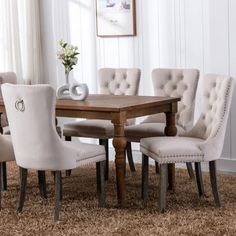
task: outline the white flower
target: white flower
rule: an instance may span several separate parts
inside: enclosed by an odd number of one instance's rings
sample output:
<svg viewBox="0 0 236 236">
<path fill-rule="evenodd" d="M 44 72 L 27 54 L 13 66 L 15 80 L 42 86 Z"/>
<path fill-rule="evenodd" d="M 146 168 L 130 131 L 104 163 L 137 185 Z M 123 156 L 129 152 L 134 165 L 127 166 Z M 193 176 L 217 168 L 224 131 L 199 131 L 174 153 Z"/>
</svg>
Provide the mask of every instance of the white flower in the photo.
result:
<svg viewBox="0 0 236 236">
<path fill-rule="evenodd" d="M 68 45 L 65 41 L 61 39 L 59 42 L 60 47 L 61 45 L 61 50 L 58 51 L 57 54 L 58 59 L 61 60 L 65 68 L 65 72 L 68 73 L 73 69 L 73 65 L 74 66 L 77 64 L 78 60 L 78 54 L 79 56 L 78 47 L 76 46 Z"/>
</svg>

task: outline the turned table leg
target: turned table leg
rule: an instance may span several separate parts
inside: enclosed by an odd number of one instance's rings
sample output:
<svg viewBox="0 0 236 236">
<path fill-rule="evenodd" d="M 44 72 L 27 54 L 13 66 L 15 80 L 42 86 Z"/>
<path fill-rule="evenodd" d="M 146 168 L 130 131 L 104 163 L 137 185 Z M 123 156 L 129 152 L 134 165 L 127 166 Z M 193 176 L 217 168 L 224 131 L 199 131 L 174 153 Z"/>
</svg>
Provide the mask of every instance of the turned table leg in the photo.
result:
<svg viewBox="0 0 236 236">
<path fill-rule="evenodd" d="M 112 122 L 114 126 L 114 133 L 113 144 L 115 151 L 115 156 L 116 174 L 117 188 L 117 192 L 118 204 L 121 205 L 123 204 L 125 196 L 125 153 L 127 142 L 124 132 L 124 125 L 126 121 L 126 114 L 121 112 L 122 113 L 117 113 L 113 114 L 112 121 Z"/>
<path fill-rule="evenodd" d="M 175 115 L 176 111 L 174 110 L 173 112 L 169 112 L 165 113 L 166 115 L 166 120 L 165 135 L 168 136 L 175 136 L 177 133 L 177 129 L 175 125 Z M 168 164 L 168 189 L 174 191 L 175 189 L 175 164 Z"/>
</svg>

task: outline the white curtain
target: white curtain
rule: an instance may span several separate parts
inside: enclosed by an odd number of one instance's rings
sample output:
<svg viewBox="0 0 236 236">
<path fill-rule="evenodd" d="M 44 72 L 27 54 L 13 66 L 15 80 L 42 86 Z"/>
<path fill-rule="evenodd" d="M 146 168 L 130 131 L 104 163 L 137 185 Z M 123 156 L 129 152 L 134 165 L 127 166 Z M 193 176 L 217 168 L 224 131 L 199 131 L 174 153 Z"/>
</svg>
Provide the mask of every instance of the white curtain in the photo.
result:
<svg viewBox="0 0 236 236">
<path fill-rule="evenodd" d="M 26 81 L 30 80 L 33 83 L 38 83 L 42 82 L 42 68 L 41 51 L 40 30 L 39 7 L 39 0 L 0 0 L 0 72 L 8 71 L 12 71 L 16 72 L 19 82 Z"/>
</svg>

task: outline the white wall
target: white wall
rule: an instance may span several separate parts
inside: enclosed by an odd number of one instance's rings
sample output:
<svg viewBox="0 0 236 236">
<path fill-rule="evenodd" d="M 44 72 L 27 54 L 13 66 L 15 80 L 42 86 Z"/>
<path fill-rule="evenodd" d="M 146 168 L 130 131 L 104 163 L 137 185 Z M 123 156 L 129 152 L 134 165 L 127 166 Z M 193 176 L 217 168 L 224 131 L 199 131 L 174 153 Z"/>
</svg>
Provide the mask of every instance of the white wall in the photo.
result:
<svg viewBox="0 0 236 236">
<path fill-rule="evenodd" d="M 63 82 L 64 78 L 62 65 L 55 58 L 57 45 L 55 44 L 60 38 L 64 38 L 68 40 L 72 43 L 78 45 L 81 53 L 79 63 L 77 67 L 74 71 L 74 78 L 88 83 L 91 92 L 97 91 L 96 73 L 98 68 L 103 67 L 139 67 L 142 71 L 141 85 L 140 94 L 150 94 L 152 87 L 150 75 L 153 68 L 162 67 L 199 68 L 202 74 L 207 73 L 212 73 L 229 74 L 236 78 L 236 14 L 236 0 L 136 0 L 137 24 L 137 37 L 105 38 L 100 38 L 96 37 L 95 13 L 95 0 L 41 0 L 42 32 L 42 37 L 44 53 L 45 77 L 45 82 L 51 82 L 55 87 Z M 226 159 L 236 159 L 236 124 L 233 122 L 236 118 L 236 109 L 234 105 L 236 101 L 236 96 L 234 96 L 233 104 L 226 137 L 224 149 L 222 156 Z M 197 95 L 196 115 L 197 117 L 201 109 L 200 88 Z"/>
</svg>

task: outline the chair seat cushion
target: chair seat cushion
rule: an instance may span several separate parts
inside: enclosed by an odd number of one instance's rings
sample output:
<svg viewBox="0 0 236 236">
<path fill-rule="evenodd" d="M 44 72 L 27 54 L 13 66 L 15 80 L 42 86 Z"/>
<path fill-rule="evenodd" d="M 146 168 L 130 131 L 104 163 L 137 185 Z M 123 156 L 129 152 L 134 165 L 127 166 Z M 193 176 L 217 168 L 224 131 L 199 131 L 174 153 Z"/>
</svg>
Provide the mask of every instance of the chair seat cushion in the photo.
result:
<svg viewBox="0 0 236 236">
<path fill-rule="evenodd" d="M 85 120 L 71 123 L 64 126 L 63 135 L 66 136 L 88 137 L 89 138 L 112 138 L 114 133 L 113 123 L 112 125 L 111 121 L 105 120 L 87 119 L 89 120 Z"/>
<path fill-rule="evenodd" d="M 1 143 L 1 151 L 0 162 L 14 161 L 15 159 L 15 157 L 12 143 L 11 138 L 11 136 L 7 135 L 0 135 Z"/>
<path fill-rule="evenodd" d="M 7 126 L 3 128 L 3 134 L 6 135 L 10 135 L 10 131 L 9 126 Z"/>
<path fill-rule="evenodd" d="M 196 138 L 184 137 L 153 137 L 151 138 L 145 138 L 140 140 L 140 148 L 142 153 L 152 158 L 160 164 L 165 163 L 190 162 L 196 162 L 203 161 L 204 155 L 203 151 L 198 147 L 206 140 Z"/>
<path fill-rule="evenodd" d="M 96 162 L 103 161 L 106 159 L 105 156 L 105 149 L 103 145 L 98 145 L 85 143 L 75 142 L 69 142 L 65 141 L 64 143 L 70 148 L 74 149 L 76 151 L 77 155 L 76 164 L 77 166 L 84 165 Z"/>
<path fill-rule="evenodd" d="M 2 113 L 1 118 L 1 127 L 4 127 L 8 126 L 8 122 L 6 113 L 4 113 L 6 112 Z"/>
<path fill-rule="evenodd" d="M 151 137 L 165 136 L 164 131 L 166 125 L 163 123 L 144 123 L 140 124 L 131 126 L 125 127 L 125 136 L 126 136 L 128 141 L 131 142 L 140 142 L 141 137 L 142 138 Z M 182 134 L 185 130 L 181 127 L 177 125 L 178 134 Z"/>
</svg>

